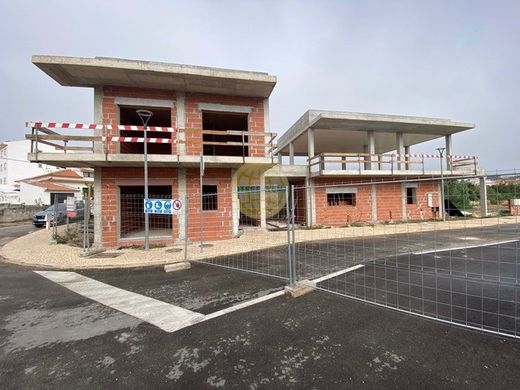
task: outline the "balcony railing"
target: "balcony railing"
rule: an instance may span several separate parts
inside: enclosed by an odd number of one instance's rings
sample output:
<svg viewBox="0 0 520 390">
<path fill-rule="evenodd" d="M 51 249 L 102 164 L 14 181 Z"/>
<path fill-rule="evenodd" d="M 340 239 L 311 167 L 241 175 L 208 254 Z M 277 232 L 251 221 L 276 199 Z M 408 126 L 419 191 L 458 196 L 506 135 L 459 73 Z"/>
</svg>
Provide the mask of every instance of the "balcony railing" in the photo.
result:
<svg viewBox="0 0 520 390">
<path fill-rule="evenodd" d="M 235 130 L 202 130 L 202 146 L 206 146 L 232 148 L 233 152 L 233 156 L 237 156 L 246 157 L 251 156 L 251 147 L 258 147 L 265 150 L 263 154 L 267 157 L 273 159 L 274 153 L 273 153 L 276 148 L 276 144 L 273 142 L 277 134 L 270 132 L 258 132 Z M 210 140 L 204 140 L 204 135 L 211 136 L 216 139 Z M 260 140 L 260 142 L 253 142 L 256 140 Z M 228 140 L 231 136 L 233 140 Z"/>
<path fill-rule="evenodd" d="M 56 153 L 65 153 L 104 154 L 106 159 L 108 154 L 114 154 L 113 149 L 108 146 L 118 143 L 144 143 L 144 137 L 125 137 L 108 134 L 120 131 L 143 131 L 143 126 L 109 125 L 83 124 L 77 123 L 27 122 L 25 126 L 31 129 L 30 133 L 25 135 L 26 139 L 31 140 L 31 152 L 38 158 L 38 153 L 43 153 L 39 148 L 40 144 L 53 147 Z M 185 144 L 186 134 L 190 132 L 196 132 L 200 134 L 200 141 L 202 146 L 213 146 L 238 148 L 239 152 L 232 155 L 243 157 L 249 157 L 251 148 L 256 147 L 262 150 L 261 157 L 267 157 L 273 159 L 276 146 L 273 142 L 277 133 L 228 130 L 177 129 L 168 127 L 157 127 L 149 126 L 147 143 L 166 143 Z M 149 137 L 151 132 L 167 132 L 172 133 L 172 137 L 164 138 Z M 217 139 L 204 141 L 204 135 L 213 135 Z M 179 156 L 181 148 L 176 148 L 176 152 L 171 153 Z M 79 130 L 82 134 L 73 134 Z M 218 156 L 227 156 L 218 154 Z M 227 138 L 219 138 L 223 136 Z"/>
<path fill-rule="evenodd" d="M 477 158 L 474 156 L 466 156 L 448 155 L 441 158 L 440 155 L 430 154 L 376 154 L 354 153 L 320 153 L 308 159 L 308 165 L 310 176 L 316 176 L 331 173 L 359 174 L 363 173 L 368 174 L 375 171 L 384 171 L 391 174 L 402 172 L 409 172 L 426 174 L 435 171 L 440 171 L 442 165 L 442 170 L 448 173 L 478 173 Z"/>
</svg>

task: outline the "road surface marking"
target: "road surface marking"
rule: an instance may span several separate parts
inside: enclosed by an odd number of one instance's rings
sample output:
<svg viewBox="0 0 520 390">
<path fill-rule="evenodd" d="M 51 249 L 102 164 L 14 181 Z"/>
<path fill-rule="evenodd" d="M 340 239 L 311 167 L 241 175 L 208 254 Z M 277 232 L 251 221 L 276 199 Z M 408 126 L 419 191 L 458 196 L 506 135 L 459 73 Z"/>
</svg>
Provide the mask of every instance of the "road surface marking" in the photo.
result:
<svg viewBox="0 0 520 390">
<path fill-rule="evenodd" d="M 285 290 L 281 290 L 276 292 L 265 295 L 257 298 L 242 302 L 232 306 L 210 314 L 206 315 L 203 321 L 209 320 L 241 309 L 275 298 L 281 296 L 285 294 Z"/>
<path fill-rule="evenodd" d="M 112 308 L 151 324 L 167 332 L 173 332 L 201 321 L 204 317 L 203 314 L 195 312 L 145 296 L 118 288 L 95 280 L 73 272 L 49 271 L 35 271 L 36 273 L 56 283 L 61 285 L 78 294 Z"/>
<path fill-rule="evenodd" d="M 326 280 L 329 279 L 333 278 L 346 273 L 354 271 L 360 268 L 364 267 L 364 265 L 360 264 L 341 270 L 324 276 L 319 278 L 314 279 L 310 281 L 312 285 L 316 286 L 317 284 Z"/>
<path fill-rule="evenodd" d="M 256 304 L 284 295 L 284 290 L 279 291 L 233 305 L 229 307 L 207 315 L 192 311 L 164 302 L 106 284 L 73 272 L 51 271 L 34 271 L 38 274 L 80 295 L 151 324 L 167 332 L 174 332 L 197 323 L 213 319 Z"/>
<path fill-rule="evenodd" d="M 482 247 L 491 246 L 510 243 L 514 242 L 518 242 L 518 239 L 515 239 L 511 240 L 497 241 L 493 242 L 475 245 L 462 246 L 458 247 L 454 247 L 439 249 L 428 250 L 413 252 L 410 254 L 416 255 L 427 254 L 441 252 L 452 251 L 456 250 L 469 249 Z"/>
</svg>

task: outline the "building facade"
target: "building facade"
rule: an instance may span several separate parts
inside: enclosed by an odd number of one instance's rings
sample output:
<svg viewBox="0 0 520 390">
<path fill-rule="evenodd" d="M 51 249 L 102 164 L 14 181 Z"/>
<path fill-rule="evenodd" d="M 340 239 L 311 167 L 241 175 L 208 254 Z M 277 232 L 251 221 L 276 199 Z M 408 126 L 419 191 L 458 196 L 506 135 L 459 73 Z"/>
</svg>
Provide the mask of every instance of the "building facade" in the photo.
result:
<svg viewBox="0 0 520 390">
<path fill-rule="evenodd" d="M 269 125 L 269 98 L 276 84 L 276 77 L 265 73 L 116 59 L 34 56 L 32 62 L 61 85 L 94 88 L 94 124 L 84 127 L 61 123 L 61 130 L 76 131 L 75 135 L 58 134 L 56 123 L 29 123 L 32 146 L 29 160 L 56 166 L 89 167 L 94 169 L 95 244 L 106 247 L 142 244 L 144 229 L 144 129 L 137 110 L 144 109 L 152 112 L 147 131 L 147 150 L 149 198 L 179 199 L 185 202 L 183 212 L 177 215 L 150 215 L 151 242 L 170 243 L 184 239 L 187 233 L 189 240 L 217 240 L 237 237 L 241 225 L 265 229 L 270 215 L 279 212 L 280 207 L 270 210 L 265 188 L 295 186 L 301 187 L 296 203 L 299 222 L 307 224 L 339 225 L 362 221 L 372 223 L 390 220 L 437 218 L 442 207 L 439 195 L 439 174 L 458 175 L 476 171 L 476 163 L 470 159 L 454 158 L 451 145 L 451 134 L 472 128 L 474 125 L 435 119 L 346 113 L 309 110 L 274 144 Z M 440 137 L 446 138 L 446 172 L 441 172 L 411 154 L 410 146 Z M 59 150 L 51 153 L 39 151 L 38 141 L 49 143 Z M 406 177 L 421 178 L 422 182 L 413 185 L 400 180 Z M 247 202 L 256 202 L 252 210 L 244 210 Z M 376 186 L 377 179 L 395 182 Z M 248 201 L 243 196 L 248 190 Z"/>
</svg>

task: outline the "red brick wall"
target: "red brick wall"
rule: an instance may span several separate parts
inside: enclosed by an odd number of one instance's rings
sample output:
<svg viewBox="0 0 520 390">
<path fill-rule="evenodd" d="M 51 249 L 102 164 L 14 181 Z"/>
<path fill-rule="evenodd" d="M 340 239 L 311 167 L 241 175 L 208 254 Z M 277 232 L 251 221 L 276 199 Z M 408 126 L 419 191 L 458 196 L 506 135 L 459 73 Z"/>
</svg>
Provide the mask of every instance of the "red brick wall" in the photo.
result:
<svg viewBox="0 0 520 390">
<path fill-rule="evenodd" d="M 144 173 L 143 168 L 136 167 L 134 168 L 101 168 L 102 226 L 102 242 L 104 247 L 113 247 L 123 245 L 143 244 L 142 240 L 133 242 L 127 241 L 119 241 L 117 236 L 119 227 L 118 204 L 118 189 L 116 183 L 116 179 L 138 179 L 143 178 Z M 172 181 L 167 184 L 172 186 L 172 191 L 174 196 L 178 195 L 178 173 L 176 168 L 149 168 L 149 179 L 168 179 Z M 179 237 L 178 233 L 179 229 L 177 217 L 172 217 L 172 240 Z M 141 185 L 145 181 L 141 181 L 136 185 Z"/>
<path fill-rule="evenodd" d="M 513 200 L 511 199 L 509 200 L 509 204 L 510 214 L 513 216 L 520 216 L 520 206 L 517 206 L 513 204 Z"/>
<path fill-rule="evenodd" d="M 208 241 L 213 240 L 228 239 L 233 237 L 232 220 L 232 184 L 231 180 L 232 176 L 230 169 L 206 169 L 204 176 L 204 184 L 217 185 L 218 201 L 218 210 L 202 212 L 204 230 L 203 235 L 204 240 Z M 189 198 L 188 215 L 188 236 L 190 240 L 200 241 L 200 180 L 198 168 L 189 168 L 186 173 L 187 189 L 187 193 Z"/>
<path fill-rule="evenodd" d="M 438 182 L 434 181 L 430 182 L 421 182 L 417 183 L 416 198 L 416 204 L 406 205 L 408 217 L 411 220 L 431 219 L 439 216 L 435 213 L 434 213 L 428 205 L 428 193 L 432 193 L 433 207 L 439 207 L 439 201 L 440 197 L 438 193 L 439 189 Z"/>
<path fill-rule="evenodd" d="M 372 222 L 372 206 L 371 189 L 372 185 L 368 182 L 362 184 L 358 181 L 342 181 L 330 178 L 315 179 L 315 190 L 316 224 L 336 226 L 359 222 Z M 403 202 L 402 183 L 392 183 L 376 184 L 376 205 L 378 222 L 386 222 L 403 220 Z M 431 219 L 438 217 L 428 205 L 427 193 L 433 193 L 433 206 L 439 207 L 438 181 L 430 182 L 417 182 L 416 200 L 415 204 L 406 205 L 407 218 L 411 220 Z M 339 205 L 329 206 L 327 201 L 326 186 L 332 187 L 332 185 L 352 186 L 357 189 L 355 206 L 347 205 Z"/>
<path fill-rule="evenodd" d="M 387 222 L 403 220 L 404 219 L 402 211 L 402 187 L 401 183 L 390 183 L 386 184 L 381 184 L 376 186 L 377 194 L 376 192 L 377 214 L 377 218 L 379 222 Z"/>
<path fill-rule="evenodd" d="M 176 101 L 176 92 L 168 90 L 160 90 L 137 88 L 106 86 L 102 89 L 104 94 L 102 104 L 103 124 L 119 125 L 119 118 L 117 106 L 115 103 L 115 97 L 143 98 L 146 99 L 159 99 L 172 101 Z M 176 105 L 171 110 L 171 127 L 176 127 Z M 107 145 L 108 153 L 117 153 L 117 143 L 111 142 Z M 107 135 L 112 136 L 119 136 L 119 131 L 115 130 L 110 130 Z M 177 154 L 176 144 L 172 144 L 172 154 Z"/>
<path fill-rule="evenodd" d="M 186 131 L 186 155 L 198 155 L 202 154 L 202 112 L 198 107 L 198 103 L 212 103 L 253 107 L 248 117 L 248 130 L 252 133 L 258 133 L 257 137 L 250 134 L 249 139 L 255 145 L 250 146 L 249 156 L 260 157 L 265 156 L 264 113 L 263 99 L 257 98 L 248 98 L 186 93 L 185 105 L 186 119 L 185 123 Z M 104 94 L 102 104 L 103 124 L 119 124 L 118 110 L 115 101 L 115 97 L 123 97 L 157 99 L 176 101 L 176 91 L 122 87 L 106 86 L 102 89 Z M 173 106 L 171 114 L 171 126 L 176 128 L 176 105 Z M 117 153 L 117 143 L 110 142 L 107 148 L 109 153 Z M 118 136 L 120 131 L 109 131 L 107 135 L 112 136 Z M 172 144 L 172 155 L 177 153 L 176 144 Z"/>
<path fill-rule="evenodd" d="M 101 173 L 102 201 L 102 242 L 105 247 L 125 246 L 143 244 L 143 240 L 118 240 L 119 221 L 117 200 L 118 196 L 117 179 L 135 179 L 143 177 L 143 168 L 102 168 Z M 208 168 L 205 172 L 205 184 L 216 184 L 218 189 L 218 211 L 203 211 L 204 239 L 208 241 L 233 238 L 232 219 L 232 196 L 231 169 L 214 169 Z M 189 199 L 188 206 L 188 238 L 194 242 L 200 240 L 200 191 L 199 172 L 198 168 L 187 169 L 186 188 Z M 176 168 L 149 168 L 149 179 L 168 179 L 172 181 L 167 184 L 172 186 L 173 197 L 178 196 L 178 172 Z M 172 240 L 153 240 L 154 243 L 164 242 L 169 243 L 179 238 L 179 226 L 177 216 L 172 216 Z"/>
<path fill-rule="evenodd" d="M 314 195 L 316 211 L 316 224 L 320 225 L 341 226 L 348 224 L 359 222 L 371 222 L 371 189 L 370 185 L 362 185 L 360 186 L 351 186 L 357 189 L 355 205 L 347 205 L 343 204 L 335 205 L 329 205 L 327 200 L 327 187 L 316 187 L 314 190 Z M 327 183 L 327 186 L 333 182 L 327 180 L 320 180 L 320 185 Z M 328 188 L 335 188 L 330 185 Z M 345 184 L 346 188 L 350 185 Z"/>
<path fill-rule="evenodd" d="M 255 144 L 249 148 L 249 156 L 254 157 L 265 157 L 265 136 L 263 133 L 265 128 L 264 119 L 264 111 L 263 100 L 258 98 L 248 98 L 199 94 L 186 94 L 185 104 L 186 114 L 186 155 L 200 155 L 202 151 L 202 112 L 198 107 L 198 103 L 213 103 L 230 105 L 251 106 L 252 110 L 248 117 L 248 131 L 252 133 L 262 133 L 261 135 L 255 136 L 249 136 L 249 141 Z"/>
</svg>

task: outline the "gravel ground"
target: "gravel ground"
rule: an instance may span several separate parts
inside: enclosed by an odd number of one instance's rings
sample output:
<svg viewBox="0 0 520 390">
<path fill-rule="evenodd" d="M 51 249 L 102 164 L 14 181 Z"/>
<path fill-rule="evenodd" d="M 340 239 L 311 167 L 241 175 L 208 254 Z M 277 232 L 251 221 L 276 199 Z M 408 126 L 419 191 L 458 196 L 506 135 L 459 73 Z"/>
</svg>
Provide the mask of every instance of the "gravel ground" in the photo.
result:
<svg viewBox="0 0 520 390">
<path fill-rule="evenodd" d="M 8 262 L 39 267 L 69 269 L 94 268 L 115 268 L 160 265 L 177 262 L 184 260 L 183 245 L 177 245 L 178 251 L 171 251 L 172 246 L 150 249 L 147 253 L 143 250 L 126 248 L 106 251 L 110 253 L 118 253 L 118 257 L 106 258 L 82 257 L 82 248 L 53 243 L 51 238 L 52 230 L 41 230 L 12 240 L 0 249 L 0 255 Z M 298 230 L 296 234 L 297 242 L 358 237 L 457 229 L 485 227 L 519 223 L 519 217 L 504 217 L 500 218 L 472 219 L 441 222 L 428 222 L 322 229 L 306 229 Z M 191 243 L 188 247 L 188 260 L 197 260 L 224 255 L 241 253 L 283 245 L 287 244 L 287 232 L 268 232 L 258 229 L 245 231 L 240 238 L 211 242 L 212 246 L 201 251 L 197 243 Z"/>
</svg>

